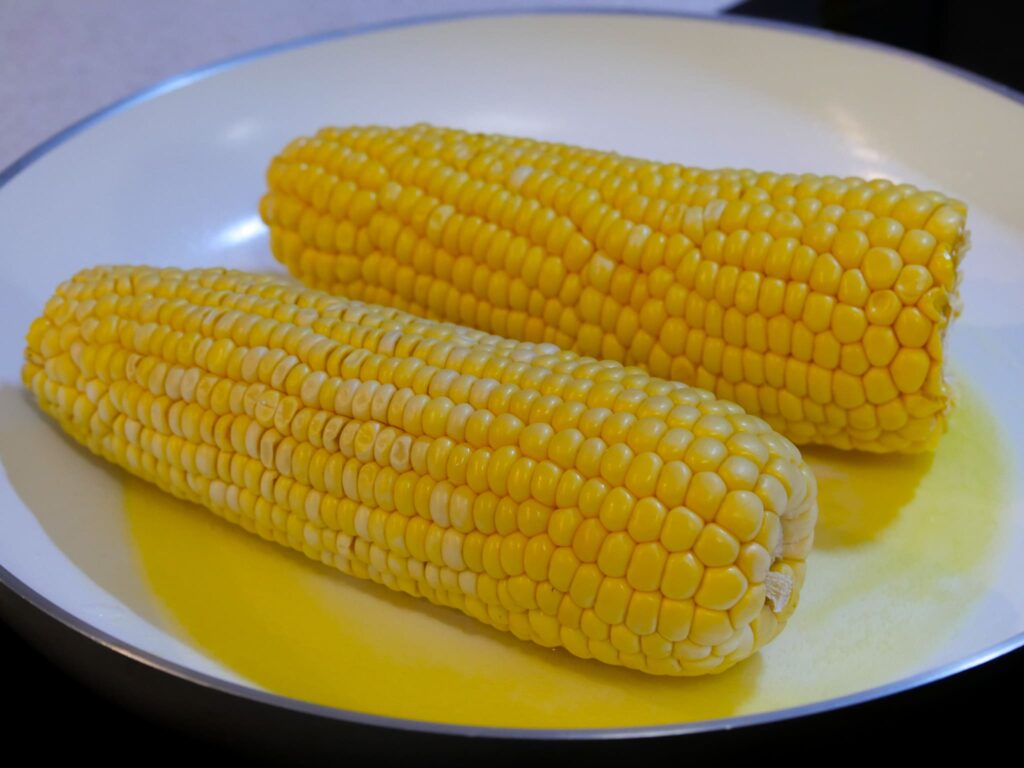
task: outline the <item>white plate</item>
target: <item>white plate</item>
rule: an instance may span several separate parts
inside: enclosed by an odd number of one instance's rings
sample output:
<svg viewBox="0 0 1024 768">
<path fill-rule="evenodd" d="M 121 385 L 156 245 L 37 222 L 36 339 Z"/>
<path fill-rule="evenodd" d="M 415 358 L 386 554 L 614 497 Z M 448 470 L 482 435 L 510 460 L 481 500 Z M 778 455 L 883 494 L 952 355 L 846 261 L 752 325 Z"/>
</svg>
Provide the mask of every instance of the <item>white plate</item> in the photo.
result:
<svg viewBox="0 0 1024 768">
<path fill-rule="evenodd" d="M 54 139 L 0 176 L 0 229 L 6 266 L 0 282 L 0 461 L 0 579 L 41 605 L 49 601 L 70 624 L 152 664 L 246 695 L 332 717 L 465 732 L 535 735 L 543 724 L 555 735 L 693 730 L 792 716 L 882 695 L 954 672 L 1024 643 L 1024 559 L 1012 556 L 1024 543 L 1024 498 L 1015 484 L 1023 458 L 1012 442 L 1024 425 L 1017 389 L 1024 324 L 1024 201 L 1015 185 L 1024 175 L 1024 109 L 1011 97 L 913 56 L 774 26 L 645 15 L 563 14 L 472 18 L 376 30 L 258 55 L 171 82 Z M 823 485 L 823 519 L 801 606 L 784 634 L 757 658 L 716 679 L 665 681 L 545 653 L 445 612 L 336 575 L 217 523 L 195 510 L 151 495 L 78 449 L 35 410 L 18 378 L 25 330 L 57 283 L 88 264 L 122 262 L 277 269 L 256 211 L 266 163 L 292 137 L 331 124 L 424 122 L 520 134 L 693 164 L 887 177 L 949 192 L 969 203 L 973 244 L 963 283 L 964 312 L 949 340 L 965 402 L 935 457 L 881 460 L 811 451 Z M 404 686 L 402 700 L 371 692 L 363 680 Z M 358 660 L 335 651 L 365 648 Z"/>
</svg>

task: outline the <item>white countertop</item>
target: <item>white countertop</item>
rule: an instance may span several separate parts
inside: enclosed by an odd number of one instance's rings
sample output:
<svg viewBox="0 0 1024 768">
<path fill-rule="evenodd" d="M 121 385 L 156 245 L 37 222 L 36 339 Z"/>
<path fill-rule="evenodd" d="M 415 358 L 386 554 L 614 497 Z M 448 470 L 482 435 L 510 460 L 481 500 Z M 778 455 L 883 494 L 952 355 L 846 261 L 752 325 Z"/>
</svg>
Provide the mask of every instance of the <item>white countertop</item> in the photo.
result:
<svg viewBox="0 0 1024 768">
<path fill-rule="evenodd" d="M 418 17 L 469 13 L 477 11 L 546 8 L 645 9 L 694 13 L 716 13 L 736 3 L 725 0 L 577 0 L 216 0 L 89 0 L 0 0 L 0 155 L 1 170 L 41 142 L 76 121 L 120 99 L 177 74 L 263 47 L 311 35 Z"/>
</svg>

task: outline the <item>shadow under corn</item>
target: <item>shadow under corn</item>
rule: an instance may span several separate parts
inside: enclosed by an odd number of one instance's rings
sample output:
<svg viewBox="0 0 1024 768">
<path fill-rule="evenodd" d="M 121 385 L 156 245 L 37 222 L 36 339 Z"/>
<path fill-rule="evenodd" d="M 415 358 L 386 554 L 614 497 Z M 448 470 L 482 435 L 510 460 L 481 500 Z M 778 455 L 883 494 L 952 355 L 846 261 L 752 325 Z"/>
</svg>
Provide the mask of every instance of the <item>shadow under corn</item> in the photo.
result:
<svg viewBox="0 0 1024 768">
<path fill-rule="evenodd" d="M 36 407 L 31 395 L 16 385 L 0 386 L 0 461 L 14 489 L 53 542 L 82 573 L 140 617 L 179 635 L 182 628 L 197 646 L 237 672 L 273 690 L 283 691 L 264 677 L 267 654 L 291 659 L 289 694 L 300 694 L 305 685 L 294 678 L 323 677 L 326 669 L 338 674 L 354 661 L 345 657 L 336 641 L 338 633 L 354 630 L 338 621 L 338 615 L 306 618 L 323 631 L 295 635 L 282 632 L 282 621 L 257 604 L 246 622 L 226 607 L 239 598 L 239 583 L 218 583 L 219 576 L 229 575 L 217 568 L 227 554 L 255 548 L 286 564 L 285 569 L 311 575 L 330 592 L 386 607 L 403 624 L 402 614 L 410 614 L 463 636 L 496 645 L 514 667 L 526 664 L 538 678 L 556 680 L 562 689 L 569 692 L 593 687 L 622 704 L 608 711 L 606 725 L 641 724 L 628 716 L 631 701 L 645 706 L 645 722 L 679 722 L 711 719 L 735 714 L 756 690 L 762 668 L 759 655 L 720 675 L 683 679 L 651 676 L 574 657 L 563 650 L 545 649 L 484 625 L 458 612 L 337 573 L 292 551 L 248 535 L 196 505 L 185 503 L 155 489 L 147 490 L 133 512 L 151 517 L 157 546 L 141 548 L 137 523 L 125 510 L 125 489 L 147 485 L 100 459 L 72 439 Z M 159 586 L 185 572 L 195 575 L 194 591 L 218 596 L 203 603 L 176 604 Z M 491 696 L 515 684 L 507 678 L 510 670 L 497 667 L 480 679 L 464 679 L 466 694 Z M 456 649 L 433 643 L 436 662 L 460 667 L 463 660 Z M 398 642 L 398 657 L 409 655 L 425 638 L 407 631 Z M 258 586 L 253 594 L 309 582 L 302 577 Z M 209 540 L 205 549 L 192 539 L 172 548 L 168 540 L 183 533 Z M 531 709 L 534 705 L 511 694 L 506 706 Z M 186 516 L 202 523 L 180 529 L 173 516 Z M 255 574 L 244 570 L 236 572 L 249 582 Z M 323 601 L 305 600 L 313 611 Z M 445 720 L 445 712 L 434 712 L 435 719 Z M 402 658 L 389 661 L 402 666 Z"/>
<path fill-rule="evenodd" d="M 245 532 L 201 508 L 162 493 L 133 478 L 125 480 L 131 526 L 150 588 L 191 641 L 208 655 L 269 690 L 322 704 L 439 721 L 479 723 L 481 701 L 485 716 L 492 716 L 496 700 L 508 715 L 507 725 L 549 722 L 541 713 L 555 707 L 563 725 L 582 716 L 591 727 L 705 720 L 735 714 L 756 690 L 762 667 L 759 654 L 722 674 L 688 679 L 651 676 L 525 642 L 452 609 L 340 573 L 294 551 Z M 352 699 L 352 687 L 366 676 L 395 695 L 385 701 Z M 574 715 L 576 700 L 594 696 L 617 703 L 598 714 L 592 705 Z M 552 700 L 539 701 L 533 693 L 547 687 Z M 432 688 L 443 678 L 446 691 L 440 696 Z M 406 712 L 407 701 L 419 702 Z"/>
<path fill-rule="evenodd" d="M 899 516 L 901 510 L 914 499 L 919 485 L 933 465 L 935 453 L 881 455 L 815 446 L 803 447 L 801 451 L 814 473 L 818 481 L 819 515 L 815 533 L 815 548 L 828 549 L 853 547 L 872 541 Z"/>
<path fill-rule="evenodd" d="M 17 385 L 0 384 L 0 463 L 12 487 L 58 549 L 91 580 L 138 615 L 154 624 L 161 624 L 158 608 L 143 581 L 139 565 L 131 547 L 121 500 L 122 471 L 97 457 L 62 431 L 51 419 L 37 408 L 32 395 Z M 74 613 L 76 606 L 62 606 Z"/>
</svg>

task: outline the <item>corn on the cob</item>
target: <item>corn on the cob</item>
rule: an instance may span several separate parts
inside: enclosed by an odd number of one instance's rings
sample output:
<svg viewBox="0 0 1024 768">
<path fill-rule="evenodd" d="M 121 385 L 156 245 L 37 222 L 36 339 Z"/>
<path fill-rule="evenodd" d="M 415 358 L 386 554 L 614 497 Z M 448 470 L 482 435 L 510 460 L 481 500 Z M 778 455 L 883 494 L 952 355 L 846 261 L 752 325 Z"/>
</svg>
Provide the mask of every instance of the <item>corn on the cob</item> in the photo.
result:
<svg viewBox="0 0 1024 768">
<path fill-rule="evenodd" d="M 654 375 L 700 386 L 761 416 L 794 441 L 874 451 L 914 451 L 932 448 L 944 430 L 949 397 L 942 373 L 944 332 L 956 305 L 957 266 L 965 246 L 963 204 L 942 195 L 880 180 L 701 169 L 645 161 L 563 145 L 417 125 L 407 128 L 329 128 L 291 143 L 271 164 L 261 209 L 276 257 L 309 286 L 528 341 L 548 342 L 589 355 L 642 366 Z"/>
<path fill-rule="evenodd" d="M 650 377 L 640 369 L 587 359 L 552 345 L 516 342 L 291 285 L 277 278 L 228 271 L 106 267 L 85 270 L 61 286 L 29 331 L 23 379 L 43 409 L 89 449 L 180 497 L 200 503 L 232 523 L 356 576 L 455 608 L 525 640 L 657 674 L 686 675 L 721 671 L 754 652 L 778 632 L 796 605 L 816 515 L 816 483 L 796 448 L 759 418 L 702 390 Z"/>
</svg>

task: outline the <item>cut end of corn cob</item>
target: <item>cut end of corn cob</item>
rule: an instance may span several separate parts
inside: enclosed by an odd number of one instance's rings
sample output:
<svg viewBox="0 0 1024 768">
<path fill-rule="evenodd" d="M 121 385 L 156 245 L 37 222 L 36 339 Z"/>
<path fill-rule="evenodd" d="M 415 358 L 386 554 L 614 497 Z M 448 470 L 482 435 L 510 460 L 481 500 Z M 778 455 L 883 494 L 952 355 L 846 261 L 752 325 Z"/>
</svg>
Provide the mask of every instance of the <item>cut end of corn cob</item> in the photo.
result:
<svg viewBox="0 0 1024 768">
<path fill-rule="evenodd" d="M 28 333 L 23 379 L 44 410 L 90 450 L 183 499 L 199 503 L 230 522 L 356 576 L 451 607 L 527 641 L 651 673 L 682 676 L 722 671 L 754 652 L 778 634 L 797 604 L 817 512 L 815 479 L 793 444 L 758 418 L 702 390 L 544 344 L 517 342 L 300 287 L 276 278 L 228 271 L 103 267 L 83 271 L 60 286 Z"/>
<path fill-rule="evenodd" d="M 654 375 L 691 384 L 744 406 L 794 441 L 881 452 L 930 450 L 944 432 L 951 394 L 943 376 L 944 332 L 958 308 L 958 266 L 967 247 L 964 204 L 944 195 L 882 180 L 697 168 L 642 160 L 565 145 L 420 125 L 402 128 L 364 127 L 329 128 L 293 142 L 271 163 L 261 209 L 276 257 L 309 286 L 522 340 L 553 343 L 584 354 L 641 366 Z"/>
</svg>

